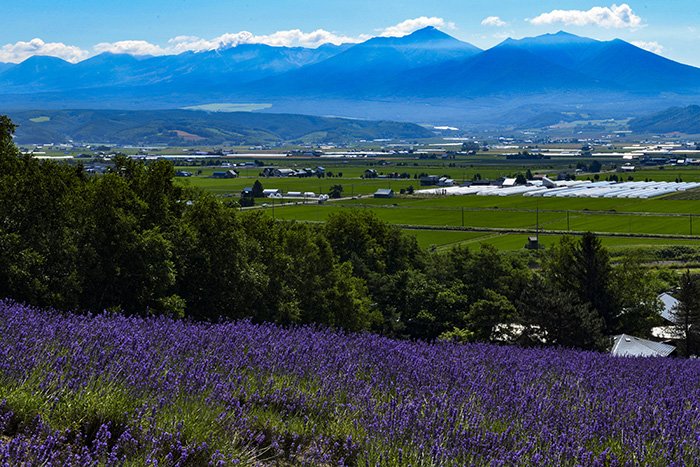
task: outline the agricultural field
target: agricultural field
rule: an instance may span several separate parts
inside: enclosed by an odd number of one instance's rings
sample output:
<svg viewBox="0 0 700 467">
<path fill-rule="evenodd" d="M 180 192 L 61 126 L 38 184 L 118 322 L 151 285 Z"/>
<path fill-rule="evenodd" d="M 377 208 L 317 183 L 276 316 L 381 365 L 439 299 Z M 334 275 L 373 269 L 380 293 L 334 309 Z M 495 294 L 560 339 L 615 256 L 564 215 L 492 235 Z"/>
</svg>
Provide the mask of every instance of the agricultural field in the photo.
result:
<svg viewBox="0 0 700 467">
<path fill-rule="evenodd" d="M 605 354 L 559 349 L 521 349 L 503 346 L 397 341 L 369 334 L 348 334 L 309 327 L 286 328 L 244 322 L 221 324 L 196 324 L 164 318 L 134 318 L 105 314 L 89 317 L 40 310 L 0 301 L 0 395 L 0 461 L 5 465 L 476 465 L 697 465 L 700 461 L 697 376 L 700 366 L 697 360 L 611 357 Z"/>
<path fill-rule="evenodd" d="M 257 205 L 278 219 L 323 222 L 331 213 L 347 209 L 370 209 L 385 221 L 409 228 L 416 227 L 436 229 L 415 231 L 420 244 L 427 248 L 440 248 L 459 244 L 476 245 L 487 243 L 505 250 L 519 250 L 525 245 L 528 235 L 538 230 L 550 234 L 541 239 L 542 246 L 557 241 L 563 233 L 592 231 L 604 234 L 627 235 L 627 240 L 605 236 L 604 242 L 615 249 L 636 246 L 659 247 L 677 245 L 697 246 L 700 239 L 700 208 L 698 191 L 688 191 L 649 200 L 621 199 L 534 198 L 519 196 L 498 197 L 490 196 L 436 196 L 400 195 L 393 199 L 375 199 L 371 196 L 378 188 L 391 188 L 398 193 L 409 188 L 420 189 L 420 182 L 415 178 L 423 174 L 447 175 L 459 182 L 476 178 L 491 179 L 527 172 L 553 175 L 562 170 L 572 170 L 578 161 L 591 162 L 586 159 L 556 158 L 548 160 L 512 161 L 493 155 L 480 155 L 475 157 L 444 160 L 391 157 L 384 159 L 298 159 L 294 158 L 263 160 L 266 165 L 295 168 L 323 166 L 334 177 L 288 178 L 262 178 L 260 167 L 239 168 L 240 176 L 235 179 L 214 179 L 210 174 L 217 169 L 209 167 L 190 167 L 183 170 L 202 171 L 198 175 L 185 179 L 177 179 L 180 184 L 201 188 L 221 196 L 238 196 L 241 190 L 260 180 L 264 188 L 276 188 L 284 191 L 328 193 L 333 185 L 343 186 L 343 199 L 319 205 L 313 201 L 293 200 L 258 200 Z M 630 175 L 636 180 L 675 181 L 700 181 L 700 167 L 646 167 Z M 362 176 L 367 169 L 376 170 L 378 174 L 409 173 L 410 179 L 376 178 L 366 179 Z M 445 228 L 487 230 L 487 232 L 450 231 Z M 604 171 L 598 175 L 603 179 L 616 173 Z M 614 163 L 603 158 L 603 164 Z M 584 173 L 581 179 L 592 176 Z"/>
<path fill-rule="evenodd" d="M 408 228 L 405 232 L 416 237 L 418 243 L 421 247 L 433 250 L 450 248 L 458 245 L 467 246 L 477 246 L 483 244 L 488 244 L 505 251 L 511 251 L 522 250 L 531 235 L 490 232 L 453 231 L 435 230 L 420 230 Z M 648 249 L 671 248 L 681 246 L 700 249 L 700 239 L 691 240 L 666 238 L 622 237 L 600 236 L 602 244 L 611 251 L 613 256 L 633 248 Z M 560 241 L 563 235 L 549 234 L 539 234 L 540 245 L 545 249 L 553 246 Z"/>
<path fill-rule="evenodd" d="M 463 197 L 425 199 L 397 198 L 388 205 L 387 200 L 366 199 L 333 202 L 322 205 L 295 205 L 278 207 L 274 213 L 277 218 L 294 220 L 323 221 L 332 213 L 344 209 L 370 209 L 387 222 L 399 225 L 486 229 L 535 230 L 545 231 L 572 232 L 590 231 L 605 233 L 685 236 L 696 235 L 700 232 L 700 220 L 694 212 L 696 201 L 667 201 L 655 200 L 631 202 L 627 200 L 567 199 L 544 199 L 539 202 L 534 198 L 512 197 L 485 197 L 467 196 Z"/>
</svg>

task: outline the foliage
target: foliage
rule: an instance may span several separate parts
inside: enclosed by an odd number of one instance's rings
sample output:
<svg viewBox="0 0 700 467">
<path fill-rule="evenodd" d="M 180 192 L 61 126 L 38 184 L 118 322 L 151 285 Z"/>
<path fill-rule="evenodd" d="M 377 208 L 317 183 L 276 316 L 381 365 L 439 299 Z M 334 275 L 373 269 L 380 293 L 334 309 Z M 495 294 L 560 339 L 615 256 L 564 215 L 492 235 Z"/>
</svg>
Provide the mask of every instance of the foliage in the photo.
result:
<svg viewBox="0 0 700 467">
<path fill-rule="evenodd" d="M 686 355 L 693 355 L 697 356 L 700 352 L 700 323 L 700 279 L 686 270 L 679 280 L 679 290 L 677 296 L 679 302 L 674 312 L 678 330 L 678 334 L 683 337 L 681 352 Z"/>
<path fill-rule="evenodd" d="M 264 192 L 263 194 L 264 189 L 262 183 L 258 180 L 256 180 L 252 187 L 252 196 L 255 198 L 260 198 L 264 197 Z"/>
<path fill-rule="evenodd" d="M 591 233 L 587 233 L 576 242 L 570 237 L 563 237 L 559 245 L 553 249 L 543 265 L 543 270 L 546 278 L 558 291 L 572 291 L 581 303 L 590 305 L 600 316 L 603 320 L 603 329 L 606 334 L 611 334 L 619 331 L 619 320 L 620 308 L 612 287 L 612 268 L 607 250 L 602 247 L 600 240 Z"/>
<path fill-rule="evenodd" d="M 331 187 L 328 194 L 330 198 L 334 199 L 338 199 L 342 197 L 343 187 L 343 186 L 339 184 L 336 184 L 332 186 Z"/>
</svg>

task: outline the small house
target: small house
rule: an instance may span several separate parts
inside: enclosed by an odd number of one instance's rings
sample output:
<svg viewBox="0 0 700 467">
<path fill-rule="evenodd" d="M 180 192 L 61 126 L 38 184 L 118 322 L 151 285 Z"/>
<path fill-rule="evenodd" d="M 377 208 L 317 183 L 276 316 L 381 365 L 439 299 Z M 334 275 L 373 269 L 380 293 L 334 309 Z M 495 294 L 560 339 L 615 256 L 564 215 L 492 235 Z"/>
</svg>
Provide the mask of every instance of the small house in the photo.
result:
<svg viewBox="0 0 700 467">
<path fill-rule="evenodd" d="M 292 169 L 284 168 L 277 168 L 272 171 L 272 176 L 277 177 L 291 177 L 296 175 L 296 171 Z"/>
<path fill-rule="evenodd" d="M 613 337 L 613 345 L 610 353 L 614 356 L 641 357 L 666 357 L 672 354 L 676 348 L 670 345 L 624 334 Z"/>
<path fill-rule="evenodd" d="M 525 247 L 527 249 L 532 250 L 536 250 L 540 249 L 539 238 L 536 236 L 529 236 L 528 238 L 528 242 Z"/>
<path fill-rule="evenodd" d="M 423 186 L 433 186 L 438 184 L 440 179 L 440 177 L 435 175 L 428 175 L 420 178 L 420 185 Z"/>
<path fill-rule="evenodd" d="M 374 194 L 374 198 L 393 198 L 395 193 L 392 189 L 378 189 Z"/>
<path fill-rule="evenodd" d="M 282 194 L 280 189 L 264 189 L 263 192 L 263 196 L 269 198 L 275 198 L 282 197 Z"/>
<path fill-rule="evenodd" d="M 213 172 L 212 174 L 212 178 L 223 179 L 229 179 L 238 177 L 238 173 L 235 170 L 231 169 L 223 172 Z"/>
<path fill-rule="evenodd" d="M 668 322 L 675 324 L 677 324 L 677 320 L 675 315 L 676 311 L 679 301 L 668 293 L 663 293 L 658 296 L 658 300 L 661 302 L 663 307 L 660 312 L 661 317 Z"/>
</svg>

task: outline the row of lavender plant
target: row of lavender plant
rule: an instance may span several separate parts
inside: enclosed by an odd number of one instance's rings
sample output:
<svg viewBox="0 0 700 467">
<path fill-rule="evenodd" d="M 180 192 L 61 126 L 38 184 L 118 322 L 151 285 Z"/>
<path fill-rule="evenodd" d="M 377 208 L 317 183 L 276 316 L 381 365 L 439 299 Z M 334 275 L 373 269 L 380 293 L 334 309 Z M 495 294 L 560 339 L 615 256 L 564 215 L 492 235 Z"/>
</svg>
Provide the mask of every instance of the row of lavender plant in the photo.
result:
<svg viewBox="0 0 700 467">
<path fill-rule="evenodd" d="M 686 360 L 614 358 L 601 354 L 563 350 L 398 341 L 367 334 L 351 335 L 310 327 L 289 329 L 246 322 L 210 325 L 159 318 L 145 319 L 106 315 L 88 317 L 35 309 L 10 302 L 0 302 L 0 461 L 12 465 L 119 465 L 123 464 L 176 465 L 210 465 L 282 463 L 317 465 L 511 465 L 700 464 L 700 362 Z"/>
</svg>

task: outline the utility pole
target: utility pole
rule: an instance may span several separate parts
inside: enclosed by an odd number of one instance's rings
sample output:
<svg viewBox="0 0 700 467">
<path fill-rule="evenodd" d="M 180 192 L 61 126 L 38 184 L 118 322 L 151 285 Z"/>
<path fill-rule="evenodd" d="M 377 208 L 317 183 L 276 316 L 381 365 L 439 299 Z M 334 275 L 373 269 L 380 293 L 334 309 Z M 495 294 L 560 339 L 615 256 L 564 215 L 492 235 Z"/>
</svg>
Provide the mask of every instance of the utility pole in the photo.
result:
<svg viewBox="0 0 700 467">
<path fill-rule="evenodd" d="M 536 235 L 538 246 L 539 244 L 539 200 L 537 201 L 536 212 Z"/>
<path fill-rule="evenodd" d="M 567 210 L 567 231 L 570 231 L 570 212 L 571 211 Z"/>
<path fill-rule="evenodd" d="M 689 214 L 690 226 L 690 235 L 693 235 L 693 213 Z"/>
<path fill-rule="evenodd" d="M 464 207 L 462 207 L 461 210 L 461 226 L 464 227 Z"/>
</svg>

